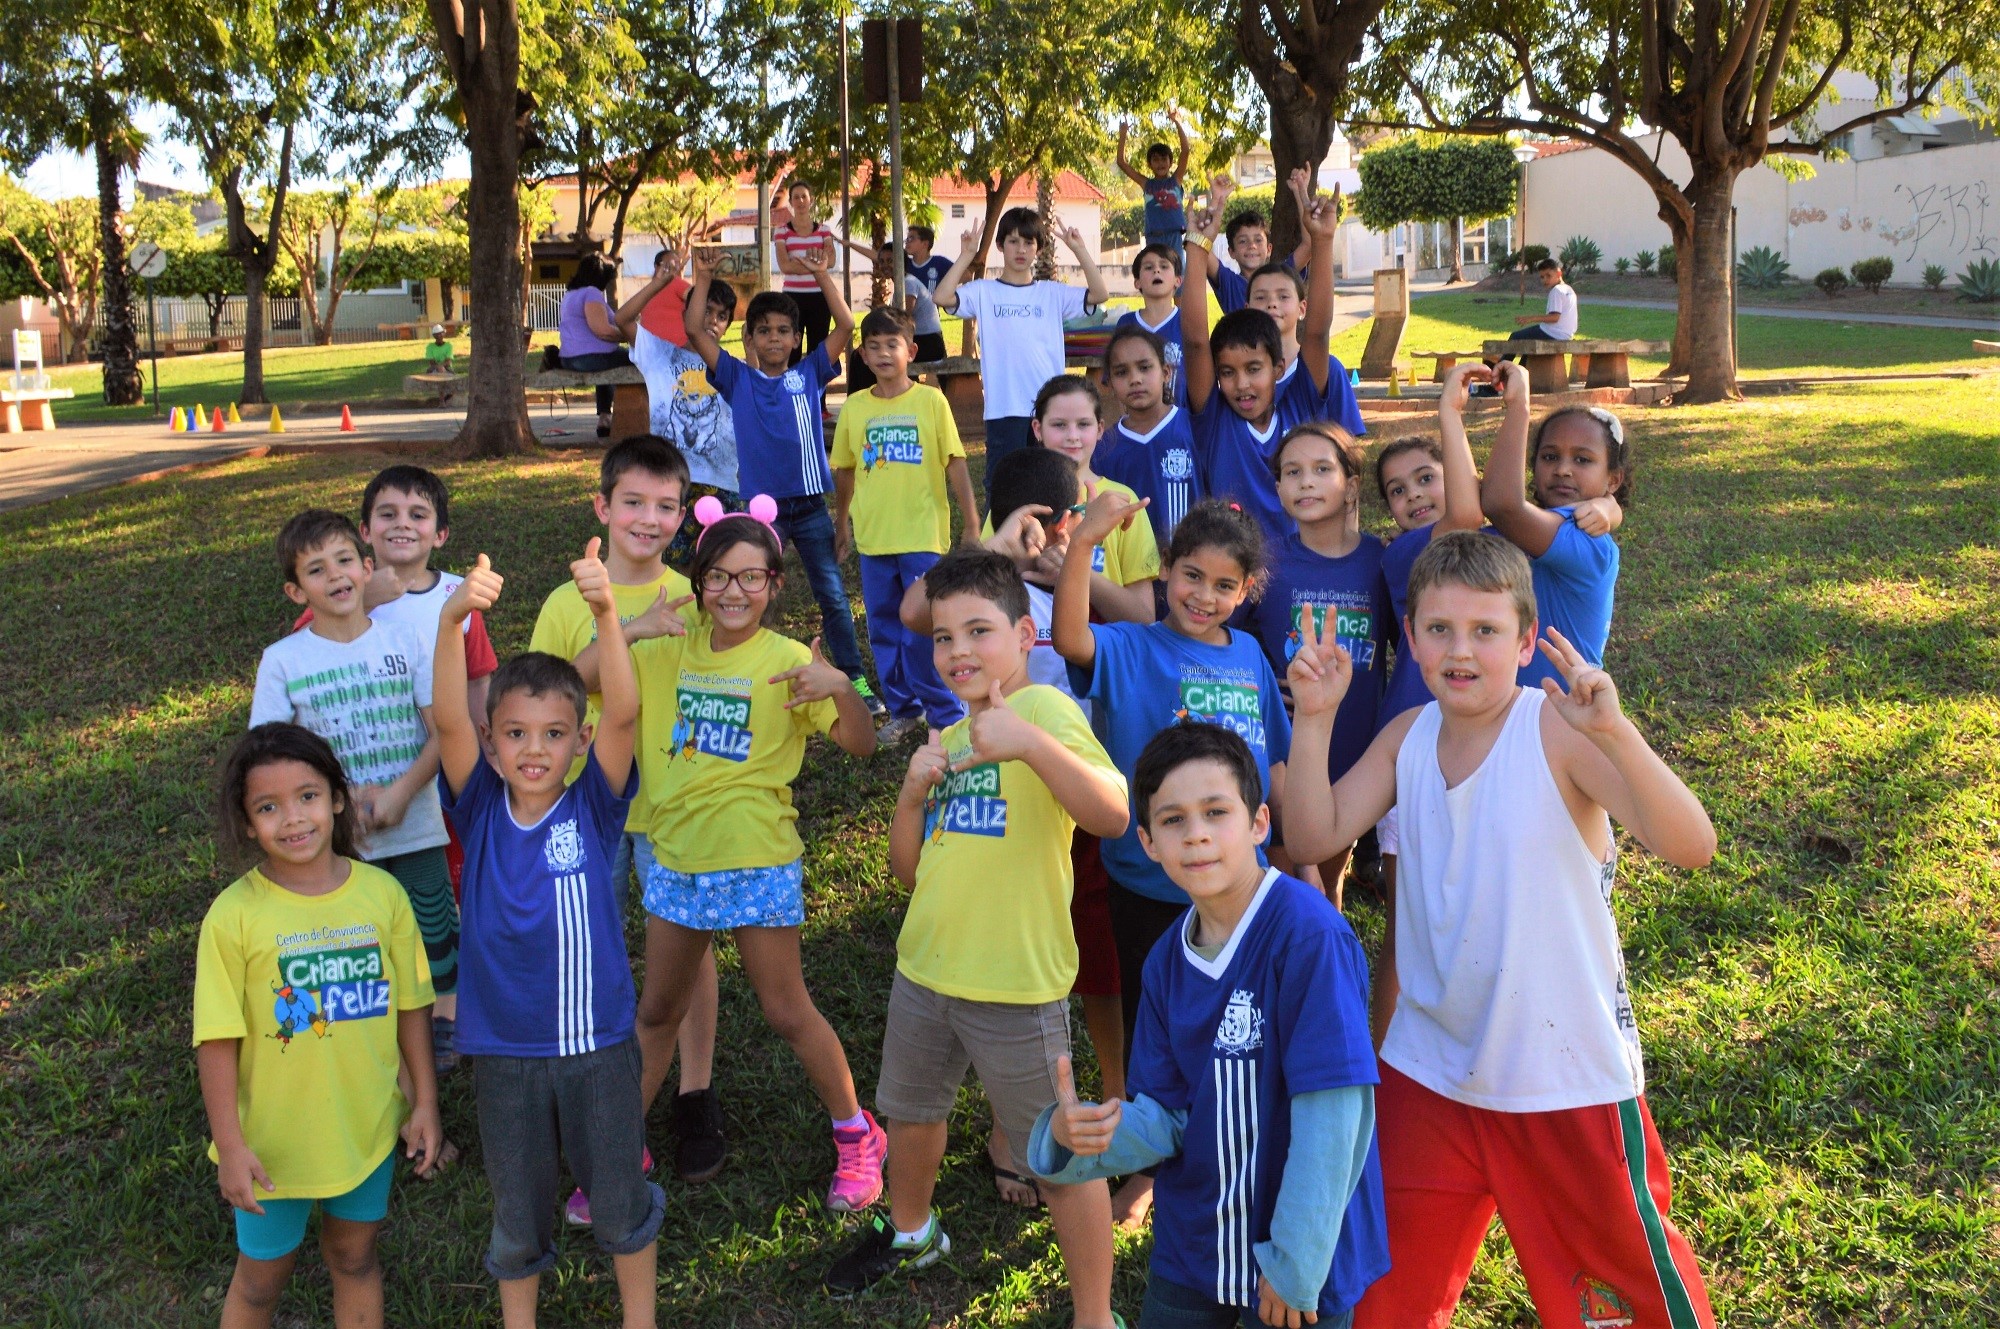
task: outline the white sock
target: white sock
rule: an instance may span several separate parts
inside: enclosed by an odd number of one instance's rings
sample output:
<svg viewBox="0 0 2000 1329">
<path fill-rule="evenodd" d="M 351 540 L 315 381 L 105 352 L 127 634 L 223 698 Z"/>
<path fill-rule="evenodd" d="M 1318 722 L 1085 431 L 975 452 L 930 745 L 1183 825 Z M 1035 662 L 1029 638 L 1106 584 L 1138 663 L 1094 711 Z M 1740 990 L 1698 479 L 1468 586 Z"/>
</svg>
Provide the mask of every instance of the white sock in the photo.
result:
<svg viewBox="0 0 2000 1329">
<path fill-rule="evenodd" d="M 834 1130 L 855 1131 L 864 1129 L 867 1124 L 866 1110 L 858 1110 L 853 1117 L 846 1119 L 832 1119 L 832 1126 Z"/>
<path fill-rule="evenodd" d="M 892 1245 L 900 1247 L 914 1247 L 923 1245 L 930 1240 L 936 1225 L 934 1214 L 929 1214 L 923 1227 L 911 1232 L 897 1231 Z"/>
</svg>

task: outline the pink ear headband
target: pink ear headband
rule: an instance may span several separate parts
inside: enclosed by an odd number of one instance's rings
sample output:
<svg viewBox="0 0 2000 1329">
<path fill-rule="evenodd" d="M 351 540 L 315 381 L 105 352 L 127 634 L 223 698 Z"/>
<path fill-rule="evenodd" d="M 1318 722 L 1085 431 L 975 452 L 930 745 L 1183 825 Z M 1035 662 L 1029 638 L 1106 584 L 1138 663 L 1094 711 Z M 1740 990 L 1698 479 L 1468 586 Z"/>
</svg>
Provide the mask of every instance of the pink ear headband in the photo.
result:
<svg viewBox="0 0 2000 1329">
<path fill-rule="evenodd" d="M 777 501 L 768 495 L 758 494 L 750 499 L 745 512 L 727 512 L 719 499 L 712 495 L 701 497 L 694 506 L 694 515 L 703 528 L 695 543 L 698 550 L 702 541 L 722 520 L 733 517 L 753 520 L 767 527 L 771 532 L 774 540 L 782 552 L 782 541 L 774 525 L 778 510 Z"/>
</svg>

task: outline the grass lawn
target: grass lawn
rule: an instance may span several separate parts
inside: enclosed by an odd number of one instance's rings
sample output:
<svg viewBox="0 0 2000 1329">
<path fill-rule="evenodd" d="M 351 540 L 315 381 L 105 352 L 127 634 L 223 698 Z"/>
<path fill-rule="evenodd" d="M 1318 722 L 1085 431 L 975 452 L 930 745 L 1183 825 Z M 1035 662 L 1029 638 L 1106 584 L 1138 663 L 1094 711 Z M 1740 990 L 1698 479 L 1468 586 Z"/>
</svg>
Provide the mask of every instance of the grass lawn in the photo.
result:
<svg viewBox="0 0 2000 1329">
<path fill-rule="evenodd" d="M 1631 412 L 1638 501 L 1621 536 L 1625 568 L 1608 664 L 1637 719 L 1714 812 L 1722 850 L 1709 870 L 1670 872 L 1627 841 L 1616 900 L 1651 1071 L 1651 1104 L 1674 1160 L 1676 1208 L 1731 1325 L 1991 1325 L 2000 1227 L 2000 589 L 1990 384 L 1949 382 L 1841 388 L 1726 407 Z M 203 909 L 231 875 L 218 860 L 208 811 L 216 760 L 243 726 L 258 650 L 291 620 L 269 548 L 281 519 L 307 504 L 354 505 L 372 460 L 320 455 L 246 461 L 0 516 L 0 635 L 11 651 L 0 721 L 19 740 L 0 754 L 0 1116 L 9 1123 L 0 1175 L 0 1225 L 8 1250 L 0 1324 L 212 1325 L 233 1259 L 230 1217 L 216 1195 L 187 1030 L 195 937 Z M 823 1114 L 726 953 L 719 1082 L 734 1152 L 719 1182 L 690 1190 L 671 1180 L 660 1264 L 663 1325 L 1068 1325 L 1046 1221 L 999 1205 L 983 1166 L 984 1099 L 964 1092 L 939 1200 L 957 1248 L 950 1265 L 856 1306 L 822 1300 L 816 1282 L 846 1232 L 817 1208 L 832 1160 Z M 858 763 L 816 744 L 798 791 L 808 852 L 807 976 L 866 1087 L 873 1084 L 903 892 L 885 871 L 886 822 L 903 762 L 890 753 Z M 455 495 L 454 557 L 486 550 L 511 580 L 491 625 L 502 653 L 524 648 L 538 604 L 591 534 L 588 458 L 444 466 Z M 479 1264 L 489 1217 L 467 1075 L 444 1092 L 446 1127 L 469 1155 L 445 1181 L 398 1180 L 383 1241 L 392 1323 L 454 1327 L 496 1322 L 495 1295 Z M 546 1324 L 614 1323 L 612 1274 L 585 1235 L 561 1232 L 562 1263 L 544 1283 Z M 1488 1329 L 1534 1323 L 1520 1277 L 1496 1235 L 1476 1271 L 1458 1324 Z M 308 1253 L 288 1295 L 283 1324 L 327 1323 L 328 1282 Z M 1149 1241 L 1121 1242 L 1117 1305 L 1137 1311 Z M 1360 897 L 1351 914 L 1371 949 L 1381 932 L 1379 908 Z M 786 623 L 809 636 L 811 607 L 795 577 Z"/>
</svg>

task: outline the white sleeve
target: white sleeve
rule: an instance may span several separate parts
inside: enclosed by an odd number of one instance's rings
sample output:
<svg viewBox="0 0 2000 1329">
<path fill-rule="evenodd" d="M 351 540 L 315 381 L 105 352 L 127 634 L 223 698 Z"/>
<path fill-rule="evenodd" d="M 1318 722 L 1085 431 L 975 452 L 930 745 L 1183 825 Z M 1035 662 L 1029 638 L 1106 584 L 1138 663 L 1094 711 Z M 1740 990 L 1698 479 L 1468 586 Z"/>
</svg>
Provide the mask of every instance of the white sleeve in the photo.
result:
<svg viewBox="0 0 2000 1329">
<path fill-rule="evenodd" d="M 408 634 L 411 639 L 411 666 L 416 705 L 427 708 L 433 704 L 433 666 L 435 642 L 422 640 L 421 635 L 413 629 Z"/>
<path fill-rule="evenodd" d="M 249 728 L 272 721 L 292 721 L 295 714 L 288 692 L 284 667 L 268 647 L 261 657 L 257 672 L 249 721 Z"/>
<path fill-rule="evenodd" d="M 1080 317 L 1086 313 L 1088 307 L 1086 303 L 1087 292 L 1086 288 L 1066 284 L 1057 284 L 1056 289 L 1059 293 L 1059 303 L 1060 315 L 1065 320 Z"/>
<path fill-rule="evenodd" d="M 983 312 L 982 308 L 987 279 L 978 279 L 961 285 L 956 292 L 956 313 L 961 318 L 980 318 Z"/>
</svg>

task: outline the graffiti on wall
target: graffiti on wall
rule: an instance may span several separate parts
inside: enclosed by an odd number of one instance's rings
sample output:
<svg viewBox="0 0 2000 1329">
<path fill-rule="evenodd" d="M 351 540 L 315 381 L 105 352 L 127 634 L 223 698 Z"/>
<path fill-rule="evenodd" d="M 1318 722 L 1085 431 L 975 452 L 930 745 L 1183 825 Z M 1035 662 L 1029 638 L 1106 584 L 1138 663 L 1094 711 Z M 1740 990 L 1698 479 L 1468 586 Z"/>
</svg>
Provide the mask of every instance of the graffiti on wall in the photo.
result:
<svg viewBox="0 0 2000 1329">
<path fill-rule="evenodd" d="M 1908 196 L 1911 210 L 1909 222 L 1896 226 L 1881 226 L 1877 233 L 1894 244 L 1908 246 L 1904 261 L 1916 259 L 1919 248 L 1927 243 L 1951 256 L 2000 258 L 2000 212 L 1984 179 L 1960 184 L 1934 184 L 1916 187 L 1898 183 L 1893 192 L 1897 197 Z"/>
</svg>

